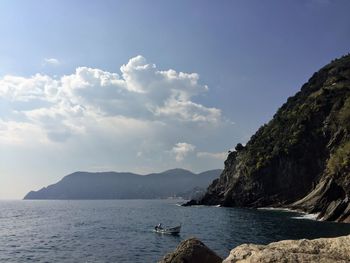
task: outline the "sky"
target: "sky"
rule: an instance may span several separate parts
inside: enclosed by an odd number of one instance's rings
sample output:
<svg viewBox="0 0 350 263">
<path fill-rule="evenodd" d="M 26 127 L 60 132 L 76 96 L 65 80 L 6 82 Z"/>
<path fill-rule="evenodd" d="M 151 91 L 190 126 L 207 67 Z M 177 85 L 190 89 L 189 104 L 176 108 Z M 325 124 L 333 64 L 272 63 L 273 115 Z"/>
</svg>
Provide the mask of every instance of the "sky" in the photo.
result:
<svg viewBox="0 0 350 263">
<path fill-rule="evenodd" d="M 177 167 L 197 172 L 224 167 L 227 152 L 238 143 L 246 143 L 259 127 L 270 120 L 277 109 L 309 79 L 311 75 L 333 59 L 350 52 L 350 1 L 344 0 L 254 0 L 211 1 L 201 0 L 155 0 L 151 1 L 139 0 L 118 1 L 100 0 L 49 0 L 2 0 L 0 7 L 0 199 L 21 199 L 29 190 L 36 190 L 56 182 L 66 175 L 76 171 L 128 171 L 143 174 L 158 172 Z"/>
</svg>

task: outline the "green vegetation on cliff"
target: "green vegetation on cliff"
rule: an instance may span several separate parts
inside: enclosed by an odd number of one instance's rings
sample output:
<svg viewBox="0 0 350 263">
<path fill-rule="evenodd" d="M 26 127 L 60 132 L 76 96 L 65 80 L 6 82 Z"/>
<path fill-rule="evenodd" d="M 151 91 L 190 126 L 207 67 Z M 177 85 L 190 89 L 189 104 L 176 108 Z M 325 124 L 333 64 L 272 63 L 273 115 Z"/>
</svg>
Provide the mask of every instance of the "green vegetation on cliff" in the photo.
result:
<svg viewBox="0 0 350 263">
<path fill-rule="evenodd" d="M 350 70 L 350 54 L 333 61 L 312 76 L 296 95 L 290 97 L 284 105 L 279 109 L 270 122 L 262 126 L 251 138 L 245 147 L 236 147 L 236 151 L 231 152 L 225 162 L 225 168 L 219 179 L 214 181 L 200 203 L 205 204 L 219 204 L 227 206 L 284 206 L 301 209 L 310 212 L 319 212 L 323 219 L 327 220 L 350 221 L 350 202 L 348 198 L 350 191 Z"/>
<path fill-rule="evenodd" d="M 332 154 L 330 156 L 329 160 L 327 164 L 327 168 L 329 173 L 335 175 L 339 173 L 348 173 L 350 172 L 348 169 L 350 166 L 350 141 L 349 141 L 342 145 L 336 149 L 336 151 Z"/>
</svg>

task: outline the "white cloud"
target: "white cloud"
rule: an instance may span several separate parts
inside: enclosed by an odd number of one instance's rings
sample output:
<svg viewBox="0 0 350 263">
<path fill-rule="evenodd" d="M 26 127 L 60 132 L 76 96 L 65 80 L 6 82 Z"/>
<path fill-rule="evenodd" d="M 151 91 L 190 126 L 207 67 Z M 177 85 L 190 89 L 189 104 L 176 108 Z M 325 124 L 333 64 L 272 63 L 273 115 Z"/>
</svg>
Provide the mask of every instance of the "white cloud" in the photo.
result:
<svg viewBox="0 0 350 263">
<path fill-rule="evenodd" d="M 122 78 L 116 73 L 85 67 L 80 67 L 76 69 L 75 73 L 56 78 L 45 75 L 37 74 L 29 78 L 7 75 L 0 79 L 0 99 L 6 101 L 10 111 L 20 116 L 22 122 L 37 126 L 37 128 L 46 132 L 48 138 L 53 141 L 62 142 L 74 135 L 88 134 L 91 129 L 91 124 L 106 125 L 106 129 L 111 127 L 103 120 L 123 119 L 123 126 L 127 123 L 148 122 L 148 126 L 158 121 L 175 126 L 185 122 L 200 123 L 205 123 L 210 126 L 221 121 L 221 111 L 216 108 L 209 108 L 201 104 L 192 102 L 191 98 L 208 90 L 207 86 L 199 84 L 199 74 L 178 72 L 174 70 L 159 71 L 154 64 L 148 64 L 145 58 L 141 56 L 133 57 L 126 65 L 121 66 Z M 16 118 L 10 120 L 16 121 Z"/>
<path fill-rule="evenodd" d="M 54 58 L 45 58 L 44 61 L 44 63 L 42 64 L 47 65 L 59 65 L 60 63 L 58 59 Z"/>
<path fill-rule="evenodd" d="M 207 152 L 197 152 L 197 157 L 202 158 L 209 158 L 214 159 L 225 160 L 227 157 L 228 153 L 226 152 L 219 152 L 215 153 Z"/>
<path fill-rule="evenodd" d="M 8 75 L 3 77 L 0 81 L 0 97 L 10 102 L 22 101 L 41 100 L 50 101 L 52 93 L 58 88 L 58 82 L 50 77 L 41 74 L 37 74 L 29 78 Z"/>
<path fill-rule="evenodd" d="M 186 101 L 176 100 L 175 98 L 171 98 L 166 101 L 162 107 L 158 107 L 154 110 L 154 114 L 157 116 L 171 117 L 176 118 L 180 120 L 196 122 L 209 122 L 214 123 L 220 120 L 221 112 L 219 109 L 213 108 L 209 108 L 202 106 L 204 105 L 197 104 L 191 101 Z"/>
<path fill-rule="evenodd" d="M 142 173 L 160 171 L 176 167 L 180 161 L 182 167 L 198 172 L 208 169 L 223 167 L 222 159 L 204 158 L 202 154 L 196 155 L 194 145 L 208 149 L 228 146 L 224 139 L 232 137 L 232 124 L 223 117 L 220 109 L 207 106 L 200 102 L 200 95 L 208 91 L 208 87 L 200 82 L 200 76 L 195 73 L 186 73 L 173 70 L 161 70 L 141 56 L 137 56 L 121 67 L 119 72 L 111 72 L 97 68 L 79 67 L 69 74 L 54 77 L 37 73 L 29 77 L 6 75 L 0 78 L 0 157 L 2 161 L 1 172 L 9 178 L 17 174 L 21 181 L 36 182 L 43 185 L 50 183 L 68 173 L 79 170 L 104 169 L 122 171 L 133 171 Z"/>
<path fill-rule="evenodd" d="M 23 143 L 30 142 L 33 136 L 37 138 L 42 142 L 46 141 L 44 134 L 40 128 L 32 124 L 23 122 L 7 121 L 0 119 L 0 144 L 5 146 L 10 145 L 22 145 Z"/>
<path fill-rule="evenodd" d="M 175 156 L 176 161 L 179 162 L 183 160 L 189 153 L 194 151 L 195 150 L 195 146 L 191 144 L 183 142 L 182 143 L 178 142 L 180 143 L 176 143 L 174 147 L 173 147 L 171 151 Z"/>
</svg>

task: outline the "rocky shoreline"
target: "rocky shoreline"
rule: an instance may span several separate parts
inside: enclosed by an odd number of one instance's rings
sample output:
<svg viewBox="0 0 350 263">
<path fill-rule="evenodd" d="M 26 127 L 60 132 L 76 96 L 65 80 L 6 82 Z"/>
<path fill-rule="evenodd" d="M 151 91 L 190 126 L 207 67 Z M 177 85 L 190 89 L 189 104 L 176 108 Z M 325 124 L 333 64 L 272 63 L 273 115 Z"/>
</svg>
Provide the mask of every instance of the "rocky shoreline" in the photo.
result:
<svg viewBox="0 0 350 263">
<path fill-rule="evenodd" d="M 282 211 L 298 213 L 303 214 L 299 217 L 302 218 L 309 219 L 311 220 L 324 221 L 321 217 L 320 219 L 320 213 L 309 213 L 301 209 L 284 207 L 259 207 L 257 208 L 252 208 L 250 209 L 265 210 L 271 210 Z M 185 207 L 188 206 L 206 206 L 201 204 L 196 200 L 190 200 L 180 205 Z M 216 207 L 221 207 L 221 205 L 216 205 Z"/>
<path fill-rule="evenodd" d="M 229 256 L 225 259 L 220 258 L 217 254 L 204 245 L 202 242 L 195 238 L 192 238 L 182 241 L 174 251 L 166 255 L 159 263 L 183 263 L 187 262 L 194 263 L 252 263 L 256 262 L 265 263 L 276 262 L 293 263 L 297 262 L 320 263 L 332 263 L 339 262 L 343 263 L 350 262 L 350 235 L 332 238 L 321 238 L 310 240 L 306 239 L 294 240 L 285 240 L 271 243 L 267 245 L 247 244 L 243 244 L 231 250 Z"/>
</svg>

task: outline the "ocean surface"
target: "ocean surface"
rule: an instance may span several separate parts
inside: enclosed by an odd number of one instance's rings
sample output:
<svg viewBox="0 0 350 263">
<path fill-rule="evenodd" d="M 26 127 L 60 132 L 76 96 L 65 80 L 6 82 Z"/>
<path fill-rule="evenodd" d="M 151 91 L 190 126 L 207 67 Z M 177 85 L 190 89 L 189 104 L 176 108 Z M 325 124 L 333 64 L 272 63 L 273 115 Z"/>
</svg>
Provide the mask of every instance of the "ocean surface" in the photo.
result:
<svg viewBox="0 0 350 263">
<path fill-rule="evenodd" d="M 286 211 L 243 209 L 214 207 L 182 207 L 177 205 L 181 200 L 93 200 L 89 201 L 0 201 L 0 262 L 130 262 L 134 263 L 143 262 L 155 262 L 174 249 L 180 241 L 193 236 L 197 237 L 221 256 L 227 256 L 230 250 L 239 244 L 248 242 L 264 244 L 274 241 L 285 239 L 328 237 L 350 234 L 350 224 L 319 222 L 313 220 L 303 219 L 301 214 Z M 172 226 L 182 223 L 182 233 L 178 236 L 163 235 L 153 232 L 153 227 L 160 222 Z"/>
</svg>

